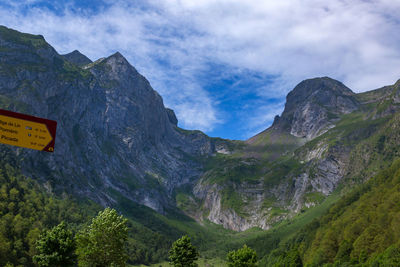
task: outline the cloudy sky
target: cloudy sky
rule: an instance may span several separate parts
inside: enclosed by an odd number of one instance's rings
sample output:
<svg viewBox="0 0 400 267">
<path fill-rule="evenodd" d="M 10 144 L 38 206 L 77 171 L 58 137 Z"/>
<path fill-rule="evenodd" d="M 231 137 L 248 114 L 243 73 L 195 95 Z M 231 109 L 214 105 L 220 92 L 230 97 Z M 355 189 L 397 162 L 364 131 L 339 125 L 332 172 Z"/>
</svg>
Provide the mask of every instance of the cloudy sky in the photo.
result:
<svg viewBox="0 0 400 267">
<path fill-rule="evenodd" d="M 31 0 L 13 1 L 1 0 L 0 5 L 0 24 L 25 32 L 44 35 L 45 39 L 61 54 L 77 49 L 93 60 L 120 51 L 150 82 L 163 97 L 165 105 L 175 110 L 181 127 L 188 129 L 199 129 L 210 135 L 233 139 L 246 139 L 269 126 L 275 115 L 282 112 L 286 94 L 300 81 L 312 77 L 329 76 L 343 82 L 355 92 L 365 91 L 394 83 L 400 76 L 400 0 L 226 0 L 155 0 L 143 1 L 93 0 L 85 1 L 79 0 L 49 1 Z"/>
</svg>

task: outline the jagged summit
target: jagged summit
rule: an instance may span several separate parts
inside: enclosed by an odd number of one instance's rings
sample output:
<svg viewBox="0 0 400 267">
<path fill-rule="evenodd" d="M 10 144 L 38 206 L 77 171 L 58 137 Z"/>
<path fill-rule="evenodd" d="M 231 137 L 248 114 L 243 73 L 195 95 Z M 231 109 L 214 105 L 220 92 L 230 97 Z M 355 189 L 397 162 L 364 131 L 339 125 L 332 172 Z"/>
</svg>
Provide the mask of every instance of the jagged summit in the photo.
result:
<svg viewBox="0 0 400 267">
<path fill-rule="evenodd" d="M 74 51 L 67 54 L 62 55 L 66 60 L 81 67 L 91 63 L 93 62 L 87 57 L 81 53 L 77 50 L 74 50 Z"/>
<path fill-rule="evenodd" d="M 132 66 L 128 61 L 119 51 L 105 58 L 101 58 L 83 68 L 91 69 L 92 73 L 96 73 L 98 74 L 102 73 L 102 75 L 106 75 L 108 79 L 117 80 L 124 79 L 128 77 L 133 78 L 138 78 L 140 75 L 140 79 L 146 80 L 143 76 L 139 74 L 135 67 Z"/>
</svg>

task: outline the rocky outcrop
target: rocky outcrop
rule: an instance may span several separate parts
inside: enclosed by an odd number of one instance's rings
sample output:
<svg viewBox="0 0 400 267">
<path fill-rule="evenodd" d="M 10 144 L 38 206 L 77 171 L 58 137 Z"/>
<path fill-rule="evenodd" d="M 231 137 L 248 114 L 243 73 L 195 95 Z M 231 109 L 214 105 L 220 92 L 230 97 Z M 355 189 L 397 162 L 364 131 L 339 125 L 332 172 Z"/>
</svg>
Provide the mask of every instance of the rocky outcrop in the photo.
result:
<svg viewBox="0 0 400 267">
<path fill-rule="evenodd" d="M 262 206 L 265 197 L 265 193 L 261 186 L 256 186 L 242 185 L 238 187 L 236 192 L 241 196 L 246 203 L 246 209 L 242 211 L 246 214 L 246 216 L 240 215 L 231 207 L 223 207 L 221 191 L 222 192 L 225 186 L 204 184 L 198 183 L 194 189 L 194 194 L 198 199 L 202 199 L 203 205 L 203 209 L 207 210 L 207 214 L 206 219 L 214 223 L 223 225 L 223 227 L 229 229 L 237 231 L 244 231 L 255 226 L 265 229 L 269 229 L 272 223 L 277 222 L 269 220 L 270 219 L 265 213 Z M 204 218 L 199 217 L 198 220 L 202 220 Z"/>
<path fill-rule="evenodd" d="M 281 117 L 275 118 L 274 126 L 297 137 L 302 137 L 310 140 L 322 134 L 334 126 L 334 122 L 343 114 L 348 114 L 358 109 L 359 105 L 354 93 L 342 83 L 327 77 L 304 80 L 299 84 L 287 95 L 285 107 Z"/>
</svg>

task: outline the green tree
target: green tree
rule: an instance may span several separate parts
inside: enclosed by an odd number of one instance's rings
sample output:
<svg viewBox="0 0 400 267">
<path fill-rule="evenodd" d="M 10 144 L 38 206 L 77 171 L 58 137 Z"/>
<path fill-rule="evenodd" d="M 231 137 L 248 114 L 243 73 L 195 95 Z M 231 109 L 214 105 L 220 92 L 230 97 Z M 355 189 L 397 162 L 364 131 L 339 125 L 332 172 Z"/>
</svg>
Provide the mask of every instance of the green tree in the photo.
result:
<svg viewBox="0 0 400 267">
<path fill-rule="evenodd" d="M 40 235 L 37 241 L 37 247 L 38 254 L 33 257 L 33 260 L 40 266 L 73 266 L 76 261 L 76 256 L 74 252 L 76 247 L 75 244 L 74 236 L 71 230 L 67 229 L 66 225 L 63 221 L 60 224 L 47 231 Z"/>
<path fill-rule="evenodd" d="M 77 246 L 78 262 L 79 266 L 89 266 L 93 267 L 102 266 L 102 267 L 109 266 L 125 266 L 127 258 L 125 247 L 125 243 L 127 239 L 128 235 L 127 219 L 122 216 L 119 216 L 116 210 L 107 208 L 103 211 L 99 212 L 98 216 L 93 219 L 91 225 L 82 231 L 77 236 Z"/>
<path fill-rule="evenodd" d="M 257 257 L 256 252 L 252 249 L 245 245 L 241 248 L 235 251 L 230 251 L 227 255 L 228 266 L 231 267 L 256 267 L 257 265 Z"/>
<path fill-rule="evenodd" d="M 198 258 L 199 254 L 197 250 L 191 243 L 191 242 L 190 238 L 187 235 L 183 236 L 174 242 L 170 251 L 169 252 L 169 257 L 171 265 L 175 266 L 176 267 L 191 267 L 198 266 L 196 262 L 195 262 Z"/>
</svg>

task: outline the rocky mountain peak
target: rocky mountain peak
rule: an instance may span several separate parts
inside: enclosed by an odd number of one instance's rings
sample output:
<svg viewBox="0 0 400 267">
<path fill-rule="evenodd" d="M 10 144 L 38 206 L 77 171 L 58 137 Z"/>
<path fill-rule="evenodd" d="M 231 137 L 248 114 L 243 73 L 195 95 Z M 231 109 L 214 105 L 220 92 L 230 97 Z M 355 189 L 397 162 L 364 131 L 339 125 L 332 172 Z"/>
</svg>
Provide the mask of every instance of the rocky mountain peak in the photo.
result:
<svg viewBox="0 0 400 267">
<path fill-rule="evenodd" d="M 117 75 L 136 75 L 138 74 L 137 70 L 133 67 L 121 53 L 117 52 L 104 59 L 104 63 L 111 67 L 111 72 L 112 72 Z"/>
<path fill-rule="evenodd" d="M 83 68 L 88 69 L 96 76 L 109 83 L 111 81 L 116 82 L 120 84 L 126 84 L 122 87 L 132 87 L 127 83 L 131 83 L 135 80 L 141 80 L 149 85 L 144 87 L 150 87 L 146 78 L 139 74 L 137 70 L 131 65 L 123 55 L 117 52 L 105 58 L 101 58 Z"/>
<path fill-rule="evenodd" d="M 287 95 L 285 107 L 281 117 L 276 118 L 273 126 L 289 132 L 295 136 L 305 138 L 309 140 L 324 133 L 330 128 L 334 126 L 334 122 L 338 119 L 340 114 L 346 114 L 358 109 L 359 104 L 351 90 L 342 83 L 328 77 L 317 78 L 305 80 L 300 83 Z"/>
<path fill-rule="evenodd" d="M 324 105 L 328 105 L 334 107 L 334 103 L 331 95 L 336 95 L 351 96 L 355 94 L 352 91 L 342 83 L 336 80 L 332 79 L 328 77 L 321 77 L 319 78 L 308 79 L 299 83 L 287 96 L 287 103 L 286 105 L 288 109 L 292 109 L 294 107 L 298 104 L 305 101 L 319 101 L 320 104 Z"/>
<path fill-rule="evenodd" d="M 76 65 L 81 66 L 81 67 L 91 63 L 93 62 L 87 57 L 81 53 L 77 50 L 74 50 L 73 52 L 66 54 L 62 55 L 66 60 Z"/>
</svg>

